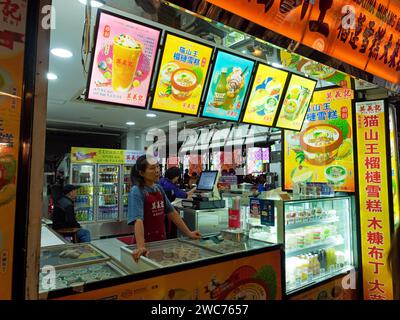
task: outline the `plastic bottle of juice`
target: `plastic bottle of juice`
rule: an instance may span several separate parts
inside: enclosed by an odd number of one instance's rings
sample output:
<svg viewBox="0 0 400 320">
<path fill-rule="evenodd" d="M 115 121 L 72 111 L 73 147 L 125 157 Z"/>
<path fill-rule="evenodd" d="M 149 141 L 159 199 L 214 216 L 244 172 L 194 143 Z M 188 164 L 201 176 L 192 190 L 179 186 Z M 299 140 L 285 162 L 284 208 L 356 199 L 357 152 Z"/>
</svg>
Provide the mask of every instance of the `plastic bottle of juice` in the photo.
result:
<svg viewBox="0 0 400 320">
<path fill-rule="evenodd" d="M 220 77 L 217 86 L 215 90 L 214 98 L 214 102 L 216 107 L 221 107 L 224 103 L 226 98 L 227 86 L 227 70 L 226 68 L 222 68 Z"/>
</svg>

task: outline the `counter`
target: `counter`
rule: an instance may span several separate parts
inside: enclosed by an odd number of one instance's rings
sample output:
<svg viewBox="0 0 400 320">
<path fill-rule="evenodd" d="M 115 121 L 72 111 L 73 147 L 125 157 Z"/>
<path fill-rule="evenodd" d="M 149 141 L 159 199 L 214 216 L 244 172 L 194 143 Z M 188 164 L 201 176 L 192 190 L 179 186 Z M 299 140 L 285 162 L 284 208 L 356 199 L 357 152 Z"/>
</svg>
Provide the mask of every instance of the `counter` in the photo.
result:
<svg viewBox="0 0 400 320">
<path fill-rule="evenodd" d="M 92 244 L 84 245 L 80 252 L 86 251 L 89 255 L 81 255 L 85 260 L 71 264 L 69 260 L 65 265 L 56 262 L 56 266 L 61 272 L 57 284 L 57 289 L 42 293 L 42 297 L 49 299 L 160 299 L 243 299 L 270 300 L 282 298 L 282 263 L 283 255 L 282 246 L 253 240 L 244 239 L 239 243 L 211 235 L 202 240 L 176 239 L 151 243 L 147 245 L 149 252 L 148 257 L 142 257 L 137 265 L 131 257 L 134 246 L 121 246 L 121 261 L 116 261 L 107 255 Z M 66 281 L 70 280 L 71 272 L 73 277 L 78 278 L 78 282 L 67 288 Z M 52 258 L 59 256 L 61 248 L 54 248 Z M 94 266 L 101 267 L 101 271 L 92 270 Z"/>
</svg>

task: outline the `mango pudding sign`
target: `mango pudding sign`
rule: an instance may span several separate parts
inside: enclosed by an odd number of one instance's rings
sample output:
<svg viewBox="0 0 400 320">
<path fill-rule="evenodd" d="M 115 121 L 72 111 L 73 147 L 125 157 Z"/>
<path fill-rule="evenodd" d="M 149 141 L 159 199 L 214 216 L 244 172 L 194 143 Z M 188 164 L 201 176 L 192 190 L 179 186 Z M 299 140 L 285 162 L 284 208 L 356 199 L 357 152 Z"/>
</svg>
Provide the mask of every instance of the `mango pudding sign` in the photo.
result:
<svg viewBox="0 0 400 320">
<path fill-rule="evenodd" d="M 292 190 L 295 183 L 308 182 L 324 182 L 332 184 L 336 191 L 355 192 L 354 174 L 352 107 L 353 91 L 348 89 L 335 89 L 331 90 L 316 91 L 306 117 L 302 132 L 297 132 L 285 130 L 284 135 L 284 189 Z"/>
</svg>

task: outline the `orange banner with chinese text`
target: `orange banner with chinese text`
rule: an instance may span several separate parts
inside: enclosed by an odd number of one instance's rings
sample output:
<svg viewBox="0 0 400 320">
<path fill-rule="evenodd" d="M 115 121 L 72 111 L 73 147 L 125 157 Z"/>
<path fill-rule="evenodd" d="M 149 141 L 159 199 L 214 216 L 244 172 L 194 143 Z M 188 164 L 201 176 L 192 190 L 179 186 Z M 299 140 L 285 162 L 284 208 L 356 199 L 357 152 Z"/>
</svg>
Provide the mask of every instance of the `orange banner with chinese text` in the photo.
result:
<svg viewBox="0 0 400 320">
<path fill-rule="evenodd" d="M 25 40 L 26 15 L 27 7 L 26 0 L 15 0 L 11 3 L 1 2 L 0 19 L 0 300 L 10 300 L 12 292 L 13 261 L 16 206 L 17 171 L 19 151 L 21 106 L 21 102 L 23 91 L 23 75 Z"/>
<path fill-rule="evenodd" d="M 388 188 L 388 164 L 389 160 L 387 146 L 385 111 L 385 103 L 382 99 L 378 101 L 360 102 L 356 104 L 357 128 L 357 139 L 359 194 L 362 260 L 364 299 L 371 300 L 393 300 L 393 285 L 387 262 L 387 257 L 391 243 L 389 196 L 392 192 Z"/>
</svg>

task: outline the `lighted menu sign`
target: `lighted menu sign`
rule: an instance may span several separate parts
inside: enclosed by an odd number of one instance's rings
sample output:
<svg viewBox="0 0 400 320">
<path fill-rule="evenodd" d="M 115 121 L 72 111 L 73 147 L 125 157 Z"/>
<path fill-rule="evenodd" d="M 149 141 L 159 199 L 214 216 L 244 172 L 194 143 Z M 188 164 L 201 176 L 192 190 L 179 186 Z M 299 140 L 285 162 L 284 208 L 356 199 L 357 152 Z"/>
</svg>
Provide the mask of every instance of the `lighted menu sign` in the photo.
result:
<svg viewBox="0 0 400 320">
<path fill-rule="evenodd" d="M 276 124 L 276 127 L 297 131 L 301 130 L 308 108 L 312 98 L 315 87 L 317 82 L 314 80 L 306 78 L 293 74 L 291 77 Z"/>
<path fill-rule="evenodd" d="M 254 65 L 254 61 L 223 51 L 218 51 L 217 57 L 215 62 L 204 108 L 201 116 L 219 119 L 233 121 L 238 121 L 240 117 L 247 93 Z"/>
<path fill-rule="evenodd" d="M 283 93 L 288 77 L 288 73 L 284 71 L 267 66 L 259 63 L 253 84 L 250 93 L 250 97 L 245 110 L 244 115 L 243 122 L 259 125 L 272 126 L 274 122 L 278 109 L 281 102 Z"/>
<path fill-rule="evenodd" d="M 389 202 L 389 196 L 392 196 L 392 192 L 389 188 L 388 182 L 391 177 L 388 173 L 389 156 L 388 131 L 385 114 L 385 104 L 383 100 L 356 103 L 357 127 L 357 140 L 359 200 L 360 219 L 364 299 L 369 300 L 393 300 L 393 291 L 392 280 L 387 263 L 387 258 L 390 247 L 391 238 L 390 223 L 392 212 Z"/>
<path fill-rule="evenodd" d="M 161 31 L 157 29 L 135 21 L 109 13 L 100 10 L 98 15 L 95 47 L 88 82 L 87 99 L 92 100 L 136 107 L 145 108 L 147 103 L 149 89 L 159 42 Z"/>
<path fill-rule="evenodd" d="M 336 89 L 316 91 L 313 96 L 304 124 L 300 132 L 285 130 L 284 135 L 284 164 L 283 168 L 284 176 L 284 189 L 291 190 L 296 183 L 317 182 L 333 184 L 335 191 L 354 192 L 355 188 L 354 158 L 353 143 L 352 100 L 354 96 L 352 89 Z"/>
<path fill-rule="evenodd" d="M 165 111 L 182 114 L 197 115 L 211 59 L 213 52 L 213 48 L 172 34 L 167 34 L 162 58 L 160 68 L 158 74 L 155 95 L 153 100 L 152 109 Z"/>
</svg>

